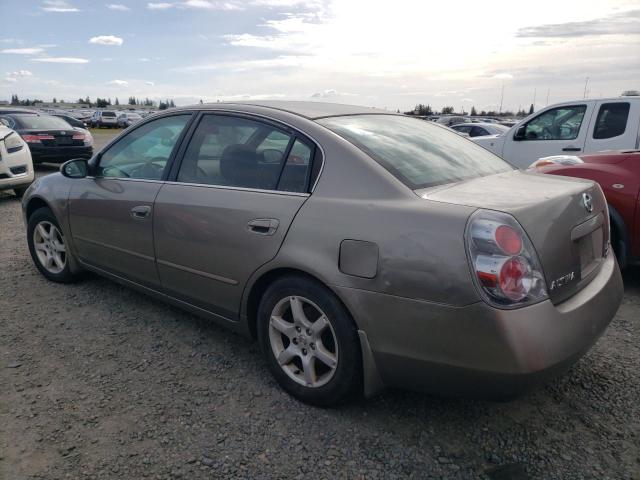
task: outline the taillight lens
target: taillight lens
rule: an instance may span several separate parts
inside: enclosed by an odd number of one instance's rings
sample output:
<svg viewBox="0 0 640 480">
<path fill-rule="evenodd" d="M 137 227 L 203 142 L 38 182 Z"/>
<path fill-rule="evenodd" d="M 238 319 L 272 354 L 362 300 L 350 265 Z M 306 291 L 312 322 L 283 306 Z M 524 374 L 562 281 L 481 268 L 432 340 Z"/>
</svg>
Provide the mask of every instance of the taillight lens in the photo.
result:
<svg viewBox="0 0 640 480">
<path fill-rule="evenodd" d="M 542 268 L 534 248 L 524 230 L 512 216 L 504 213 L 486 210 L 478 210 L 471 217 L 468 223 L 466 234 L 466 243 L 474 280 L 484 300 L 491 304 L 500 308 L 514 308 L 538 302 L 548 298 Z"/>
<path fill-rule="evenodd" d="M 93 145 L 93 138 L 89 131 L 85 133 L 77 133 L 73 135 L 73 139 L 76 140 L 83 140 L 83 142 L 85 146 L 89 146 Z"/>
<path fill-rule="evenodd" d="M 54 139 L 53 135 L 42 134 L 38 135 L 30 134 L 23 134 L 22 137 L 25 142 L 30 143 L 41 143 L 41 140 L 54 140 Z"/>
</svg>

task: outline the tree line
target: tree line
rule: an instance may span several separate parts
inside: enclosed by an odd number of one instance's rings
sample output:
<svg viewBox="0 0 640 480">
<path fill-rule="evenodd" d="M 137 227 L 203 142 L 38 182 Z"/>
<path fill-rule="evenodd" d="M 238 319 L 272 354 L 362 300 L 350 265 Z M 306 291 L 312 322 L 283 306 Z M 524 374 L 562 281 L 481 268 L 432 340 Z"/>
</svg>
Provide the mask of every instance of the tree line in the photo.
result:
<svg viewBox="0 0 640 480">
<path fill-rule="evenodd" d="M 534 113 L 534 106 L 532 103 L 527 113 L 524 109 L 520 109 L 515 113 L 509 110 L 500 112 L 482 110 L 478 112 L 473 105 L 469 113 L 463 110 L 459 113 L 455 112 L 454 106 L 444 106 L 440 111 L 434 110 L 429 104 L 417 104 L 414 109 L 415 110 L 403 112 L 408 115 L 428 116 L 435 115 L 449 115 L 456 114 L 466 116 L 510 117 L 516 116 L 519 117 L 524 117 L 533 113 Z"/>
<path fill-rule="evenodd" d="M 127 101 L 126 105 L 137 106 L 155 107 L 160 110 L 164 110 L 170 108 L 174 108 L 175 104 L 172 99 L 156 102 L 148 98 L 140 99 L 133 96 L 130 96 Z M 86 98 L 79 98 L 74 102 L 70 102 L 86 105 L 87 107 L 104 108 L 112 105 L 117 106 L 122 105 L 116 96 L 112 104 L 111 98 L 103 98 L 97 97 L 93 102 L 88 95 Z M 17 94 L 12 94 L 10 103 L 14 106 L 33 106 L 37 103 L 43 103 L 43 101 L 39 99 L 20 99 Z M 64 99 L 58 100 L 55 96 L 52 101 L 52 103 L 62 104 L 66 103 Z"/>
</svg>

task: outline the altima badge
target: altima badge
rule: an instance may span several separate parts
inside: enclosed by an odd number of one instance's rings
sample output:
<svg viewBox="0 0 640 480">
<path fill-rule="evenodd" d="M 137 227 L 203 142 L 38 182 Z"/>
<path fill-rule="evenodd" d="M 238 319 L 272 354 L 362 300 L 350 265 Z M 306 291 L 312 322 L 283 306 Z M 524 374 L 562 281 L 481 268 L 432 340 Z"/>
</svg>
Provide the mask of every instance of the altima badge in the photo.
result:
<svg viewBox="0 0 640 480">
<path fill-rule="evenodd" d="M 587 193 L 583 193 L 583 204 L 586 210 L 587 210 L 590 214 L 593 210 L 592 196 L 591 195 Z"/>
</svg>

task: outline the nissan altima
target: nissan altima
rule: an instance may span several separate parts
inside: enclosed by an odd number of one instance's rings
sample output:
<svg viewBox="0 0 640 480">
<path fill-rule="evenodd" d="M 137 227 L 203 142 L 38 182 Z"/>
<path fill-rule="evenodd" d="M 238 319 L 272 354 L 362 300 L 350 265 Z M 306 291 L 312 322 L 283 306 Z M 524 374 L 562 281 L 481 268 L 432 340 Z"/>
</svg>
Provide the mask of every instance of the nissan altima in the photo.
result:
<svg viewBox="0 0 640 480">
<path fill-rule="evenodd" d="M 176 305 L 256 339 L 277 382 L 293 396 L 315 405 L 332 405 L 364 393 L 368 397 L 386 386 L 416 389 L 449 395 L 510 397 L 562 373 L 592 346 L 614 317 L 622 297 L 622 279 L 610 246 L 608 213 L 602 190 L 595 182 L 523 172 L 443 126 L 376 109 L 316 102 L 262 102 L 206 105 L 176 109 L 151 116 L 129 128 L 88 161 L 79 158 L 63 164 L 59 173 L 37 179 L 22 199 L 28 244 L 35 265 L 48 280 L 65 283 L 76 279 L 83 270 L 92 271 Z"/>
</svg>

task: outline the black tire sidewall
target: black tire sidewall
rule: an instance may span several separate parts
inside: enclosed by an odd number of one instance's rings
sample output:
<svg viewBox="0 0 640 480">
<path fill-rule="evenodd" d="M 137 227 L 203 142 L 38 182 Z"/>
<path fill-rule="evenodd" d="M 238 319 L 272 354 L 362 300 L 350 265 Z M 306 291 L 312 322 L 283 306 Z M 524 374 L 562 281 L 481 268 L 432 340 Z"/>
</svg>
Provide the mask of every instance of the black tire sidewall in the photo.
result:
<svg viewBox="0 0 640 480">
<path fill-rule="evenodd" d="M 333 292 L 318 282 L 303 276 L 290 276 L 276 280 L 265 292 L 261 299 L 258 310 L 257 329 L 259 343 L 271 372 L 282 388 L 293 396 L 306 403 L 318 406 L 330 406 L 343 403 L 353 397 L 362 393 L 362 359 L 357 329 L 348 312 Z M 282 370 L 273 353 L 269 339 L 269 319 L 274 306 L 283 298 L 294 295 L 304 297 L 316 304 L 327 316 L 335 333 L 338 346 L 338 365 L 334 374 L 327 384 L 313 388 L 304 386 L 294 381 Z"/>
<path fill-rule="evenodd" d="M 55 274 L 50 272 L 43 267 L 37 257 L 33 241 L 33 233 L 37 225 L 43 221 L 47 221 L 56 226 L 63 236 L 63 231 L 54 215 L 50 209 L 46 207 L 42 207 L 35 211 L 29 218 L 27 228 L 27 238 L 29 251 L 35 265 L 43 276 L 52 281 L 60 283 L 68 283 L 73 281 L 74 277 L 71 271 L 69 257 L 70 255 L 68 243 L 65 238 L 65 245 L 67 249 L 66 255 L 67 257 L 65 268 L 59 273 Z"/>
</svg>

